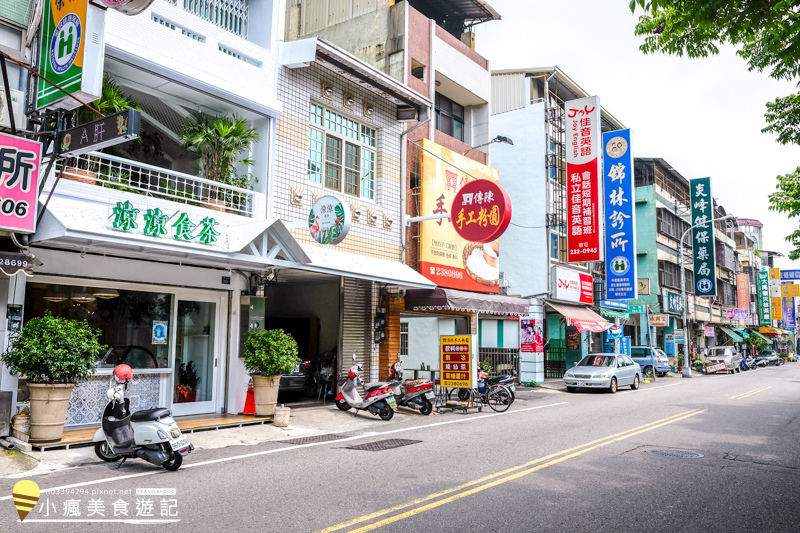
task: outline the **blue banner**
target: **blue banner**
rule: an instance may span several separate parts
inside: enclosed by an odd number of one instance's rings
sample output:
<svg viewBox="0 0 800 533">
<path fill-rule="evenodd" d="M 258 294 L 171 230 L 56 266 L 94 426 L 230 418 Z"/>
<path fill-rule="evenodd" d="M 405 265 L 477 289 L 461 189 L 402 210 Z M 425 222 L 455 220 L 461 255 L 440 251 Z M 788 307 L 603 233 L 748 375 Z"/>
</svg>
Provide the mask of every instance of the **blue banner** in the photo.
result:
<svg viewBox="0 0 800 533">
<path fill-rule="evenodd" d="M 780 269 L 780 280 L 800 280 L 800 270 L 786 270 Z"/>
<path fill-rule="evenodd" d="M 792 330 L 796 329 L 795 306 L 795 297 L 783 297 L 783 318 L 782 322 L 783 326 L 783 329 Z"/>
<path fill-rule="evenodd" d="M 631 353 L 631 336 L 625 336 L 620 340 L 621 346 L 620 351 L 621 353 L 630 357 Z"/>
<path fill-rule="evenodd" d="M 635 220 L 634 176 L 630 142 L 630 129 L 603 133 L 604 165 L 604 186 L 603 190 L 604 202 L 606 280 L 606 300 L 629 300 L 637 298 L 637 280 Z"/>
<path fill-rule="evenodd" d="M 600 307 L 604 307 L 607 308 L 620 310 L 624 311 L 628 311 L 629 307 L 628 305 L 628 301 L 617 301 L 601 300 Z"/>
</svg>

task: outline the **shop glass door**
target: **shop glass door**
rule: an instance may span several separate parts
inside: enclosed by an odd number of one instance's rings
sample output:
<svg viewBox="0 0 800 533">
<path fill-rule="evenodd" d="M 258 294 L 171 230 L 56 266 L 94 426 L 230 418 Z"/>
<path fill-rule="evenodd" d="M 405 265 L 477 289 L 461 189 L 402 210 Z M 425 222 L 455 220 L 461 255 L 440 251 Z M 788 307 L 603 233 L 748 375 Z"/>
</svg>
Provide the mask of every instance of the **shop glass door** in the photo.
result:
<svg viewBox="0 0 800 533">
<path fill-rule="evenodd" d="M 175 416 L 206 413 L 216 412 L 216 390 L 219 377 L 218 344 L 218 317 L 219 301 L 196 301 L 179 299 L 177 303 L 175 341 L 174 378 L 172 409 Z"/>
</svg>

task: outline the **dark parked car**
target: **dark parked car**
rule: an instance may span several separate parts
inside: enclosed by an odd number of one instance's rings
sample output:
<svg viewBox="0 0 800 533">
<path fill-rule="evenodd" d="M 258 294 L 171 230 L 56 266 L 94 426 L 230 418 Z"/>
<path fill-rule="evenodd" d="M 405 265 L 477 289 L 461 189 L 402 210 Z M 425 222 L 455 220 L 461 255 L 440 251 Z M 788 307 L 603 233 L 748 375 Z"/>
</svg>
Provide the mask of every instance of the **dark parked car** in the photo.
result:
<svg viewBox="0 0 800 533">
<path fill-rule="evenodd" d="M 297 366 L 288 374 L 282 375 L 280 379 L 279 392 L 280 395 L 287 395 L 298 396 L 303 393 L 305 387 L 306 375 L 304 364 L 309 362 L 304 362 Z"/>
<path fill-rule="evenodd" d="M 166 361 L 159 361 L 156 355 L 151 352 L 148 348 L 140 346 L 113 346 L 108 348 L 106 352 L 101 355 L 99 366 L 102 368 L 113 368 L 120 364 L 126 364 L 133 369 L 165 368 L 167 366 Z"/>
<path fill-rule="evenodd" d="M 777 366 L 781 364 L 782 360 L 780 356 L 771 350 L 762 350 L 756 358 L 756 362 L 763 360 L 768 364 Z"/>
</svg>

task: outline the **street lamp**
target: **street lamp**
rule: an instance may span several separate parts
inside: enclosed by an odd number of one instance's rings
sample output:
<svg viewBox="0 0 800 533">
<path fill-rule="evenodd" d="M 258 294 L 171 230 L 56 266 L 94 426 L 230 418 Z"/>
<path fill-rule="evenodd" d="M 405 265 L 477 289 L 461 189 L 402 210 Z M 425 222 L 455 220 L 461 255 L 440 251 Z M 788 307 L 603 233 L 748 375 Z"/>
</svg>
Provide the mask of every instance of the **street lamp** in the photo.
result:
<svg viewBox="0 0 800 533">
<path fill-rule="evenodd" d="M 462 155 L 466 155 L 469 152 L 475 149 L 483 147 L 498 142 L 502 142 L 513 146 L 514 144 L 510 138 L 503 136 L 498 135 L 495 138 L 488 142 L 474 147 L 472 147 L 462 153 Z"/>
<path fill-rule="evenodd" d="M 687 318 L 687 304 L 685 282 L 684 253 L 683 245 L 686 235 L 693 229 L 698 226 L 705 226 L 708 224 L 712 224 L 717 221 L 723 221 L 735 218 L 733 215 L 725 215 L 725 216 L 690 226 L 683 234 L 680 241 L 680 256 L 681 278 L 681 286 L 683 302 L 684 353 L 684 361 L 682 377 L 687 378 L 691 378 L 691 369 L 689 365 L 689 357 L 688 346 L 689 342 Z M 714 275 L 716 279 L 716 271 Z"/>
</svg>

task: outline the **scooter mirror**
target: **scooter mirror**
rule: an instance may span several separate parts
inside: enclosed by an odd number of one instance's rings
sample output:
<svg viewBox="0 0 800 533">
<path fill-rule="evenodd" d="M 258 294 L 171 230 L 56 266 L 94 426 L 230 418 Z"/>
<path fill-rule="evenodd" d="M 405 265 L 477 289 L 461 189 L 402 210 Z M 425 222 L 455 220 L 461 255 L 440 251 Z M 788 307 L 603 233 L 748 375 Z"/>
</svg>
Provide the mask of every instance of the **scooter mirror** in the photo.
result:
<svg viewBox="0 0 800 533">
<path fill-rule="evenodd" d="M 354 364 L 356 361 L 356 355 L 354 352 L 352 355 L 352 360 Z"/>
</svg>

